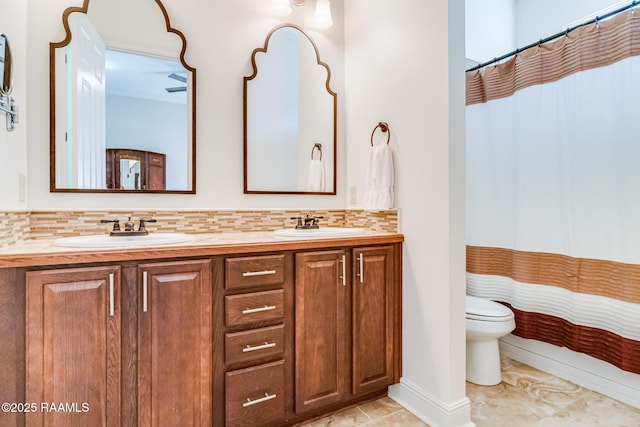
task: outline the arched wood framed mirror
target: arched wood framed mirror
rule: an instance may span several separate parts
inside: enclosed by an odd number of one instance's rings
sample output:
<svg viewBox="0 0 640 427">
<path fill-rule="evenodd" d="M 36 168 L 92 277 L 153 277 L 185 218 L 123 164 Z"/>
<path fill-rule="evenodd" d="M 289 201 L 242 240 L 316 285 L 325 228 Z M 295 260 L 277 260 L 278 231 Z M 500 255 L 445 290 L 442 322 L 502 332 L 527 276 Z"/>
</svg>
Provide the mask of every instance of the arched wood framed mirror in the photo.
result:
<svg viewBox="0 0 640 427">
<path fill-rule="evenodd" d="M 84 0 L 82 7 L 68 7 L 62 17 L 65 34 L 63 41 L 50 44 L 50 192 L 165 193 L 196 193 L 196 70 L 185 62 L 187 42 L 183 33 L 171 26 L 167 11 L 160 0 Z M 118 150 L 122 153 L 130 152 L 151 153 L 141 156 L 140 174 L 154 171 L 154 176 L 141 176 L 137 186 L 119 185 L 111 172 L 117 167 L 110 163 L 115 157 L 108 153 Z M 157 165 L 144 165 L 145 159 L 154 159 L 157 155 L 164 156 L 163 171 L 158 171 Z M 164 179 L 157 179 L 158 174 L 164 174 Z"/>
<path fill-rule="evenodd" d="M 330 88 L 331 72 L 329 66 L 321 61 L 318 49 L 312 38 L 300 28 L 291 24 L 284 24 L 273 29 L 268 35 L 263 46 L 254 50 L 251 56 L 253 73 L 244 79 L 244 194 L 305 194 L 336 195 L 337 113 L 337 94 Z"/>
<path fill-rule="evenodd" d="M 12 91 L 12 71 L 13 67 L 12 54 L 7 36 L 4 34 L 0 34 L 0 96 L 5 95 L 10 95 Z"/>
</svg>

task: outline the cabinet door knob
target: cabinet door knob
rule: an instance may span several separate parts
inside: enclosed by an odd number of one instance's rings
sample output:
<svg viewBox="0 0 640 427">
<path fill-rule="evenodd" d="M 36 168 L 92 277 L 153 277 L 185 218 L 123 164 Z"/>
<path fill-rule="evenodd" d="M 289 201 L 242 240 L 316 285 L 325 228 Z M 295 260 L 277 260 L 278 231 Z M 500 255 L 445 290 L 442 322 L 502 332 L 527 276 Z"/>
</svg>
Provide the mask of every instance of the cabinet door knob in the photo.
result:
<svg viewBox="0 0 640 427">
<path fill-rule="evenodd" d="M 342 285 L 345 286 L 346 286 L 346 255 L 342 255 L 342 261 L 341 259 L 342 267 L 342 274 L 340 277 L 341 280 L 342 278 Z"/>
</svg>

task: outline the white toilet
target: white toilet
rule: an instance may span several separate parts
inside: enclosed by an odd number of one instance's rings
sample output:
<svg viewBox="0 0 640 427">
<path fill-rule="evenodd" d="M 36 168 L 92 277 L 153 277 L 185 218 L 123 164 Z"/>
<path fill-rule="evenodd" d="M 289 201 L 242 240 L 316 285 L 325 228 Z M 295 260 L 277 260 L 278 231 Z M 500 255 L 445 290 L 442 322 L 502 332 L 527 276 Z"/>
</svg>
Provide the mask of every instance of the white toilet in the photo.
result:
<svg viewBox="0 0 640 427">
<path fill-rule="evenodd" d="M 501 372 L 498 339 L 508 334 L 515 329 L 514 313 L 507 307 L 494 301 L 466 295 L 466 379 L 470 382 L 481 385 L 495 385 L 502 381 Z"/>
</svg>

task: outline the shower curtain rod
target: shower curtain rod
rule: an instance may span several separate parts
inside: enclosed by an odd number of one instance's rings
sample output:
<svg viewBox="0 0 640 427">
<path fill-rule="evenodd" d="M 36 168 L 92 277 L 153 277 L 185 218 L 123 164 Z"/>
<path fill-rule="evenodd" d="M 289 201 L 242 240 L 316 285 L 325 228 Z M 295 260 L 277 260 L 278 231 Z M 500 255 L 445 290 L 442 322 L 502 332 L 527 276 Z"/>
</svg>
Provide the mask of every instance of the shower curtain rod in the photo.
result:
<svg viewBox="0 0 640 427">
<path fill-rule="evenodd" d="M 565 31 L 557 33 L 546 38 L 540 40 L 501 56 L 475 66 L 466 70 L 466 72 L 477 70 L 501 61 L 532 47 L 538 46 L 563 36 L 576 29 L 590 24 L 597 23 L 600 21 L 635 7 L 639 3 L 635 0 L 630 4 L 628 5 L 607 13 L 601 16 L 597 16 L 593 19 L 575 26 L 566 29 Z"/>
</svg>

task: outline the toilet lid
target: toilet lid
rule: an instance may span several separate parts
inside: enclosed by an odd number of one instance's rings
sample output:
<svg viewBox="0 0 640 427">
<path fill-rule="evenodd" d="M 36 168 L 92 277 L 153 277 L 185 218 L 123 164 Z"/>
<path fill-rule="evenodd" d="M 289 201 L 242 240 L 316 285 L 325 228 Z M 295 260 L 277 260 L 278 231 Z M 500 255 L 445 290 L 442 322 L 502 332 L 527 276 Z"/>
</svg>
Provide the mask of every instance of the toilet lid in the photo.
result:
<svg viewBox="0 0 640 427">
<path fill-rule="evenodd" d="M 513 312 L 507 307 L 497 302 L 482 298 L 466 295 L 466 309 L 467 317 L 475 318 L 480 317 L 503 318 L 512 316 Z"/>
</svg>

